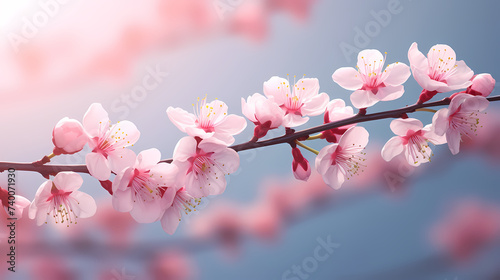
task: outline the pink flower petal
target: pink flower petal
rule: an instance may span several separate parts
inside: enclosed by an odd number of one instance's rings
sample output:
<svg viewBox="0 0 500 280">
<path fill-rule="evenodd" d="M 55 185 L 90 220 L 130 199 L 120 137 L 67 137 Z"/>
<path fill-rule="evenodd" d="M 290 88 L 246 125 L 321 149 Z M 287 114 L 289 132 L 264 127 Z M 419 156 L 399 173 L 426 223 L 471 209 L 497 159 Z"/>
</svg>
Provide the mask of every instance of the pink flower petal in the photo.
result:
<svg viewBox="0 0 500 280">
<path fill-rule="evenodd" d="M 489 102 L 485 97 L 481 96 L 471 96 L 471 97 L 464 101 L 461 107 L 461 110 L 468 111 L 483 111 L 489 106 Z"/>
<path fill-rule="evenodd" d="M 140 170 L 148 170 L 150 169 L 158 163 L 161 159 L 161 153 L 158 149 L 154 148 L 150 148 L 152 149 L 145 150 L 139 153 L 137 157 L 137 164 L 136 168 Z"/>
<path fill-rule="evenodd" d="M 460 147 L 461 137 L 460 133 L 456 130 L 448 130 L 446 134 L 446 139 L 450 150 L 453 155 L 455 155 L 459 153 Z"/>
<path fill-rule="evenodd" d="M 239 157 L 238 153 L 232 149 L 228 148 L 213 154 L 212 157 L 215 160 L 224 167 L 227 172 L 228 173 L 232 173 L 236 172 L 239 167 L 240 160 Z"/>
<path fill-rule="evenodd" d="M 99 180 L 102 181 L 108 180 L 111 174 L 111 170 L 108 161 L 102 154 L 96 153 L 90 153 L 86 155 L 86 163 L 87 167 L 89 170 L 90 175 Z"/>
<path fill-rule="evenodd" d="M 109 124 L 109 120 L 108 113 L 104 109 L 101 104 L 97 103 L 93 103 L 89 108 L 85 114 L 83 120 L 83 125 L 87 133 L 92 137 L 101 137 L 108 130 Z"/>
<path fill-rule="evenodd" d="M 260 94 L 256 93 L 254 95 L 247 97 L 248 102 L 247 100 L 246 102 L 244 98 L 241 98 L 242 113 L 252 122 L 257 122 L 257 120 L 255 114 L 256 106 L 256 99 L 259 99 Z"/>
<path fill-rule="evenodd" d="M 326 184 L 332 188 L 336 190 L 340 189 L 345 180 L 345 177 L 338 167 L 339 166 L 333 165 L 335 166 L 330 166 L 329 170 L 323 175 L 323 179 Z"/>
<path fill-rule="evenodd" d="M 408 52 L 408 59 L 409 59 L 412 70 L 415 68 L 416 69 L 422 72 L 423 71 L 427 71 L 428 65 L 428 61 L 424 54 L 422 53 L 418 50 L 418 46 L 416 42 L 414 42 L 411 46 Z"/>
<path fill-rule="evenodd" d="M 390 127 L 391 129 L 396 135 L 401 136 L 406 136 L 408 131 L 410 130 L 414 132 L 421 130 L 423 127 L 423 125 L 421 121 L 417 119 L 411 118 L 407 118 L 409 119 L 396 119 L 391 122 Z"/>
<path fill-rule="evenodd" d="M 180 222 L 181 217 L 181 213 L 175 210 L 177 209 L 173 207 L 169 207 L 169 208 L 165 210 L 164 214 L 161 219 L 161 224 L 164 231 L 169 234 L 172 235 L 174 234 Z"/>
<path fill-rule="evenodd" d="M 448 120 L 449 110 L 448 108 L 444 108 L 439 110 L 434 114 L 432 123 L 433 123 L 434 130 L 437 135 L 441 136 L 445 135 L 446 131 L 448 130 L 449 122 Z"/>
<path fill-rule="evenodd" d="M 113 193 L 112 201 L 113 207 L 116 211 L 123 212 L 129 212 L 134 208 L 133 197 L 133 193 L 131 189 L 127 187 L 124 191 L 119 189 Z"/>
<path fill-rule="evenodd" d="M 442 44 L 438 44 L 433 46 L 429 49 L 427 56 L 430 61 L 438 60 L 440 58 L 450 58 L 451 61 L 456 61 L 456 54 L 454 50 L 448 45 Z"/>
<path fill-rule="evenodd" d="M 367 75 L 373 71 L 373 72 L 377 72 L 379 71 L 375 71 L 383 67 L 383 63 L 385 60 L 381 52 L 377 50 L 373 49 L 367 49 L 362 51 L 358 54 L 358 58 L 357 65 L 360 73 Z M 376 67 L 370 66 L 370 64 L 375 64 Z M 369 70 L 366 69 L 371 69 Z"/>
<path fill-rule="evenodd" d="M 288 80 L 276 76 L 272 76 L 268 81 L 264 82 L 263 89 L 264 89 L 264 93 L 267 97 L 271 99 L 279 105 L 285 104 L 285 100 L 286 94 L 291 94 L 291 90 L 289 86 Z"/>
<path fill-rule="evenodd" d="M 457 62 L 454 74 L 447 78 L 446 81 L 448 85 L 448 87 L 446 91 L 450 91 L 460 89 L 466 88 L 472 84 L 473 83 L 469 80 L 473 77 L 474 73 L 465 63 L 463 60 Z"/>
<path fill-rule="evenodd" d="M 343 150 L 348 149 L 353 151 L 351 152 L 356 152 L 356 151 L 364 149 L 368 143 L 369 139 L 369 133 L 365 128 L 357 126 L 359 127 L 353 127 L 347 130 L 344 134 L 339 141 L 339 145 Z"/>
<path fill-rule="evenodd" d="M 421 87 L 429 91 L 434 91 L 443 92 L 439 90 L 445 89 L 446 92 L 447 83 L 436 81 L 432 79 L 428 76 L 426 72 L 423 72 L 419 70 L 412 68 L 414 78 Z"/>
<path fill-rule="evenodd" d="M 235 135 L 240 133 L 246 128 L 247 124 L 246 120 L 243 117 L 231 114 L 232 115 L 228 115 L 215 127 L 215 131 L 218 133 L 224 133 L 232 135 Z"/>
<path fill-rule="evenodd" d="M 205 197 L 209 195 L 209 191 L 207 186 L 205 186 L 204 181 L 202 183 L 202 179 L 207 181 L 211 179 L 202 178 L 198 178 L 200 177 L 192 172 L 186 176 L 186 180 L 185 187 L 187 192 L 192 196 L 196 198 L 200 198 Z"/>
<path fill-rule="evenodd" d="M 332 161 L 330 155 L 334 153 L 336 150 L 338 146 L 338 144 L 332 144 L 327 146 L 326 146 L 321 149 L 315 160 L 315 165 L 318 172 L 322 176 L 327 173 L 331 165 Z"/>
<path fill-rule="evenodd" d="M 163 185 L 165 186 L 172 187 L 176 186 L 177 182 L 177 177 L 181 177 L 178 173 L 178 168 L 177 166 L 173 164 L 163 163 L 159 163 L 151 168 L 150 171 L 151 176 L 152 176 Z"/>
<path fill-rule="evenodd" d="M 53 181 L 57 188 L 58 189 L 62 191 L 67 192 L 75 191 L 79 189 L 83 183 L 83 179 L 82 178 L 79 174 L 72 172 L 60 172 L 54 177 Z"/>
<path fill-rule="evenodd" d="M 136 156 L 134 152 L 130 150 L 125 148 L 121 148 L 116 150 L 109 154 L 108 159 L 109 165 L 112 171 L 116 173 L 120 172 L 124 169 L 128 167 L 133 166 L 136 160 Z"/>
<path fill-rule="evenodd" d="M 211 137 L 214 136 L 214 132 L 206 132 L 204 129 L 196 127 L 185 127 L 185 132 L 189 135 L 193 137 L 195 137 L 197 136 L 203 139 L 206 139 Z"/>
<path fill-rule="evenodd" d="M 77 207 L 73 207 L 74 212 L 76 210 L 74 209 L 79 209 L 79 213 L 78 218 L 87 218 L 93 216 L 96 212 L 97 210 L 97 206 L 95 201 L 92 196 L 89 195 L 85 193 L 79 191 L 75 191 L 77 192 L 72 193 L 72 197 L 77 201 L 78 201 L 78 205 Z"/>
<path fill-rule="evenodd" d="M 112 145 L 116 148 L 121 148 L 131 146 L 137 142 L 140 136 L 140 133 L 136 126 L 132 122 L 128 121 L 121 121 L 114 125 L 113 124 L 112 130 L 115 134 L 114 133 L 114 138 L 116 142 Z"/>
<path fill-rule="evenodd" d="M 307 117 L 303 117 L 299 115 L 293 114 L 287 114 L 283 119 L 283 123 L 281 124 L 285 127 L 294 127 L 302 125 L 306 123 L 310 119 Z"/>
<path fill-rule="evenodd" d="M 192 137 L 187 136 L 179 140 L 174 150 L 173 157 L 175 161 L 182 161 L 180 162 L 186 161 L 191 157 L 196 154 L 197 144 L 196 140 Z"/>
<path fill-rule="evenodd" d="M 301 96 L 304 100 L 308 100 L 314 97 L 318 94 L 320 88 L 318 79 L 314 78 L 303 78 L 298 81 L 295 84 L 293 89 L 296 95 Z"/>
<path fill-rule="evenodd" d="M 363 82 L 360 76 L 360 73 L 355 69 L 351 67 L 343 67 L 338 69 L 333 73 L 332 78 L 334 82 L 345 89 L 350 90 L 357 90 L 363 87 Z"/>
<path fill-rule="evenodd" d="M 396 156 L 402 153 L 404 149 L 402 138 L 398 136 L 395 136 L 388 140 L 388 141 L 384 146 L 382 149 L 381 153 L 382 157 L 386 162 L 390 161 Z"/>
<path fill-rule="evenodd" d="M 388 86 L 380 88 L 379 88 L 377 93 L 374 97 L 382 101 L 391 101 L 399 98 L 403 95 L 404 91 L 404 87 L 403 85 L 400 85 L 396 86 Z"/>
<path fill-rule="evenodd" d="M 134 204 L 133 208 L 130 212 L 131 216 L 139 223 L 152 223 L 158 220 L 161 216 L 163 210 L 159 200 L 155 200 L 150 202 L 145 202 L 138 199 Z"/>
<path fill-rule="evenodd" d="M 168 107 L 166 112 L 170 120 L 177 128 L 183 132 L 187 132 L 185 130 L 186 127 L 191 127 L 196 125 L 196 118 L 195 116 L 180 108 L 178 108 Z"/>
<path fill-rule="evenodd" d="M 360 108 L 366 108 L 372 106 L 378 102 L 379 101 L 371 91 L 363 90 L 358 90 L 351 94 L 350 99 L 353 106 L 359 109 Z"/>
<path fill-rule="evenodd" d="M 329 95 L 325 93 L 321 93 L 321 94 L 314 96 L 309 102 L 305 103 L 301 110 L 302 115 L 316 116 L 324 113 L 324 112 L 329 101 Z"/>
<path fill-rule="evenodd" d="M 388 65 L 382 75 L 382 80 L 385 85 L 397 86 L 401 85 L 407 81 L 407 79 L 411 76 L 411 72 L 409 67 L 406 64 L 402 63 L 395 63 Z"/>
<path fill-rule="evenodd" d="M 119 190 L 125 191 L 128 187 L 129 184 L 134 174 L 134 170 L 135 168 L 131 166 L 123 170 L 117 174 L 112 183 L 112 187 L 113 193 L 114 193 Z"/>
</svg>

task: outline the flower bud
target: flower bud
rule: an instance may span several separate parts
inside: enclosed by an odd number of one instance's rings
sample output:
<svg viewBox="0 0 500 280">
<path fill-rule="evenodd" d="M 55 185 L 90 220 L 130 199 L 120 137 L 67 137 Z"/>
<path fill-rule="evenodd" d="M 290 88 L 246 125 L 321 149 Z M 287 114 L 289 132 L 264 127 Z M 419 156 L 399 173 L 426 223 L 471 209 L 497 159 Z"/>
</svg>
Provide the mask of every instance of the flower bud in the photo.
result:
<svg viewBox="0 0 500 280">
<path fill-rule="evenodd" d="M 474 95 L 486 97 L 490 95 L 493 90 L 495 86 L 495 79 L 489 74 L 480 74 L 475 76 L 470 80 L 474 83 L 466 89 L 468 90 L 466 92 L 472 95 Z"/>
<path fill-rule="evenodd" d="M 53 152 L 55 155 L 66 154 L 73 154 L 78 152 L 82 150 L 88 140 L 88 137 L 83 128 L 81 124 L 76 120 L 65 117 L 58 122 L 54 128 L 52 133 L 53 137 L 52 140 L 55 146 Z"/>
<path fill-rule="evenodd" d="M 297 147 L 293 148 L 292 149 L 292 154 L 293 158 L 292 167 L 293 173 L 296 179 L 300 180 L 307 181 L 309 177 L 311 174 L 311 169 L 308 161 L 303 156 L 300 151 Z"/>
</svg>

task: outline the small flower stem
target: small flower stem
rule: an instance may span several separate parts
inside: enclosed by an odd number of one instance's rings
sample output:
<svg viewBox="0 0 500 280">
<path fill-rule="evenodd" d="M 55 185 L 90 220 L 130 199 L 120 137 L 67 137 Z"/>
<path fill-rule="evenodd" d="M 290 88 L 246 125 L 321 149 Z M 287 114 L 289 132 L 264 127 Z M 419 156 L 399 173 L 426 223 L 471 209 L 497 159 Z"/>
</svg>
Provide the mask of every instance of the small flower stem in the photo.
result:
<svg viewBox="0 0 500 280">
<path fill-rule="evenodd" d="M 295 140 L 295 143 L 301 147 L 317 155 L 319 154 L 319 151 L 316 150 L 308 146 L 297 140 Z"/>
<path fill-rule="evenodd" d="M 33 163 L 33 164 L 38 165 L 43 165 L 50 162 L 51 159 L 56 156 L 54 153 L 52 153 L 50 154 L 45 156 L 40 160 Z"/>
<path fill-rule="evenodd" d="M 320 134 L 313 135 L 308 137 L 306 140 L 312 140 L 321 139 L 322 135 L 322 133 L 318 133 Z"/>
<path fill-rule="evenodd" d="M 414 110 L 417 111 L 422 111 L 436 113 L 437 111 L 437 110 L 426 108 L 421 108 Z"/>
</svg>

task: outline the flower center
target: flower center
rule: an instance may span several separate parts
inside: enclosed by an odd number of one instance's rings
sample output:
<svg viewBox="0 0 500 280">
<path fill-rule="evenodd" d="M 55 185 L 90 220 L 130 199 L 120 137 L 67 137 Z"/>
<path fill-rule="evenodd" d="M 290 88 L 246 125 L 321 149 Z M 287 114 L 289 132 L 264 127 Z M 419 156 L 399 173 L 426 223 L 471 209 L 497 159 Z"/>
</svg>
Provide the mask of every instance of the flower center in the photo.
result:
<svg viewBox="0 0 500 280">
<path fill-rule="evenodd" d="M 68 228 L 71 223 L 76 224 L 77 215 L 73 212 L 72 207 L 72 199 L 74 204 L 75 203 L 79 204 L 80 203 L 70 196 L 71 192 L 65 192 L 61 190 L 57 189 L 54 183 L 52 183 L 51 196 L 46 200 L 52 202 L 52 209 L 49 208 L 49 212 L 47 212 L 47 216 L 51 214 L 56 224 L 60 223 L 62 224 L 66 223 Z"/>
<path fill-rule="evenodd" d="M 134 174 L 128 186 L 134 191 L 136 198 L 135 202 L 138 198 L 144 202 L 151 202 L 157 198 L 161 198 L 162 194 L 159 188 L 160 186 L 151 179 L 153 175 L 148 173 L 150 171 L 140 171 L 135 168 Z"/>
<path fill-rule="evenodd" d="M 201 201 L 201 199 L 196 199 L 194 198 L 185 191 L 185 188 L 180 188 L 177 192 L 175 197 L 173 201 L 172 207 L 176 208 L 180 211 L 184 212 L 186 215 L 192 212 L 196 211 L 196 206 L 200 205 Z M 180 218 L 179 221 L 181 220 Z"/>
<path fill-rule="evenodd" d="M 411 129 L 407 134 L 407 135 L 403 137 L 403 145 L 405 143 L 408 154 L 416 165 L 420 161 L 426 161 L 430 162 L 433 155 L 432 151 L 429 147 L 427 139 L 423 137 L 421 129 L 414 133 Z"/>
<path fill-rule="evenodd" d="M 354 143 L 352 146 L 346 147 L 342 149 L 339 145 L 336 151 L 332 155 L 332 165 L 337 165 L 340 170 L 348 180 L 354 176 L 360 174 L 360 172 L 364 172 L 364 168 L 367 166 L 362 163 L 367 160 L 363 157 L 367 154 L 361 151 L 365 149 L 360 147 L 362 146 L 356 147 Z"/>
<path fill-rule="evenodd" d="M 202 129 L 206 132 L 214 132 L 214 128 L 216 124 L 223 120 L 227 113 L 227 107 L 221 102 L 217 100 L 208 104 L 207 104 L 206 97 L 200 100 L 200 98 L 197 99 L 197 103 L 193 105 L 194 109 L 194 113 L 196 117 L 196 123 L 198 127 Z"/>
<path fill-rule="evenodd" d="M 383 59 L 370 61 L 366 60 L 365 57 L 361 57 L 362 61 L 363 61 L 363 65 L 359 66 L 357 64 L 358 71 L 363 82 L 362 90 L 371 90 L 376 89 L 382 84 L 380 81 L 382 74 L 382 70 L 385 63 L 387 53 L 386 51 Z M 376 94 L 376 92 L 373 93 Z"/>
<path fill-rule="evenodd" d="M 109 125 L 109 127 L 102 137 L 94 137 L 92 140 L 94 141 L 95 147 L 92 152 L 100 153 L 106 157 L 108 156 L 108 154 L 116 149 L 116 147 L 127 146 L 131 143 L 127 138 L 128 134 L 116 125 L 120 122 L 114 125 Z M 102 128 L 102 122 L 100 122 L 101 126 Z M 100 132 L 99 135 L 103 135 Z"/>
<path fill-rule="evenodd" d="M 434 80 L 439 81 L 445 81 L 448 77 L 454 73 L 457 66 L 453 57 L 447 54 L 447 49 L 439 50 L 433 49 L 428 58 L 429 68 L 429 77 Z"/>
<path fill-rule="evenodd" d="M 449 124 L 451 128 L 457 131 L 462 135 L 467 136 L 470 140 L 473 136 L 477 136 L 477 129 L 481 128 L 480 123 L 480 112 L 478 111 L 464 112 L 460 112 L 461 106 L 454 114 L 450 115 Z"/>
</svg>

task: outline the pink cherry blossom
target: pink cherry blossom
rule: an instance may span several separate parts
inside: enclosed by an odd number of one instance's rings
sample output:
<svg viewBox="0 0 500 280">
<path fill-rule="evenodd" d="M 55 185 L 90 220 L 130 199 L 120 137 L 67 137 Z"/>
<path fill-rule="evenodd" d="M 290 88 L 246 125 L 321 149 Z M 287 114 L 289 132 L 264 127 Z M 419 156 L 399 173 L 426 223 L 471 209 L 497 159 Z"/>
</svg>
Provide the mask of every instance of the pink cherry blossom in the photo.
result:
<svg viewBox="0 0 500 280">
<path fill-rule="evenodd" d="M 285 113 L 278 105 L 265 97 L 258 93 L 256 93 L 253 95 L 248 97 L 246 103 L 243 97 L 241 101 L 242 105 L 242 111 L 245 116 L 256 125 L 254 132 L 254 137 L 258 139 L 265 136 L 269 130 L 278 128 L 282 124 Z"/>
<path fill-rule="evenodd" d="M 369 134 L 365 128 L 361 127 L 353 127 L 348 130 L 341 137 L 338 144 L 332 144 L 325 147 L 321 150 L 316 158 L 315 166 L 318 172 L 323 178 L 324 182 L 331 187 L 335 189 L 339 189 L 346 179 L 359 174 L 360 168 L 362 168 L 365 160 L 363 157 L 363 151 L 368 142 Z"/>
<path fill-rule="evenodd" d="M 92 152 L 86 155 L 86 164 L 91 175 L 101 181 L 107 180 L 110 176 L 112 171 L 117 173 L 134 163 L 135 156 L 134 152 L 126 148 L 136 143 L 140 136 L 140 133 L 134 124 L 128 121 L 122 121 L 111 126 L 108 114 L 99 103 L 93 103 L 86 113 L 83 120 L 83 125 L 90 139 L 89 146 Z"/>
<path fill-rule="evenodd" d="M 194 137 L 199 137 L 203 139 L 207 139 L 213 137 L 229 145 L 233 144 L 235 140 L 233 136 L 242 132 L 246 127 L 246 120 L 240 116 L 227 114 L 228 108 L 224 102 L 217 100 L 207 103 L 204 97 L 199 104 L 193 105 L 195 110 L 194 114 L 189 113 L 183 109 L 170 107 L 167 110 L 167 114 L 172 123 L 182 131 Z"/>
<path fill-rule="evenodd" d="M 161 225 L 165 232 L 171 235 L 174 234 L 181 220 L 183 211 L 186 215 L 193 211 L 196 211 L 196 206 L 200 204 L 201 200 L 194 197 L 187 192 L 186 188 L 183 187 L 176 190 L 172 188 L 168 188 L 166 192 L 170 193 L 164 195 L 172 196 L 171 205 L 166 208 L 161 217 Z"/>
<path fill-rule="evenodd" d="M 468 94 L 462 93 L 452 99 L 448 108 L 444 108 L 435 113 L 433 120 L 433 124 L 436 134 L 441 136 L 446 134 L 446 140 L 451 151 L 454 155 L 458 153 L 460 149 L 460 144 L 463 136 L 470 138 L 475 135 L 478 128 L 480 128 L 480 123 L 481 113 L 488 107 L 489 102 L 485 97 L 479 96 L 473 96 Z"/>
<path fill-rule="evenodd" d="M 88 136 L 85 132 L 81 123 L 76 120 L 65 117 L 58 122 L 54 128 L 52 134 L 52 141 L 55 146 L 53 152 L 55 155 L 64 154 L 73 154 L 78 152 L 82 150 L 88 140 Z"/>
<path fill-rule="evenodd" d="M 423 103 L 431 99 L 437 92 L 447 92 L 459 89 L 466 88 L 472 84 L 470 80 L 473 75 L 473 71 L 466 65 L 464 61 L 456 61 L 456 56 L 455 52 L 450 46 L 441 44 L 436 45 L 430 48 L 426 58 L 418 49 L 417 43 L 413 43 L 408 52 L 408 56 L 413 75 L 418 84 L 424 89 L 418 102 Z"/>
<path fill-rule="evenodd" d="M 173 199 L 173 192 L 166 192 L 166 188 L 175 188 L 178 167 L 172 164 L 160 163 L 161 157 L 161 152 L 155 148 L 143 151 L 137 156 L 134 165 L 122 170 L 116 177 L 113 182 L 113 205 L 116 210 L 122 212 L 130 212 L 131 216 L 138 222 L 143 223 L 150 223 L 156 221 L 160 218 L 165 206 L 171 204 Z"/>
<path fill-rule="evenodd" d="M 421 163 L 430 162 L 433 154 L 431 149 L 428 144 L 429 142 L 435 145 L 438 145 L 446 143 L 445 137 L 436 135 L 431 125 L 428 125 L 424 127 L 421 121 L 413 118 L 409 118 L 405 119 L 396 119 L 391 122 L 390 127 L 391 129 L 397 136 L 392 137 L 384 146 L 381 153 L 384 160 L 389 161 L 393 159 L 396 156 L 404 152 L 404 154 L 409 164 L 413 166 L 419 166 Z"/>
<path fill-rule="evenodd" d="M 237 152 L 218 141 L 210 139 L 202 140 L 189 137 L 183 137 L 177 144 L 174 151 L 173 161 L 179 168 L 179 176 L 185 176 L 185 186 L 188 193 L 194 197 L 199 198 L 211 195 L 217 195 L 223 193 L 226 187 L 226 181 L 225 176 L 236 171 L 239 166 L 239 156 Z"/>
<path fill-rule="evenodd" d="M 293 91 L 290 89 L 288 80 L 275 76 L 264 82 L 264 94 L 275 103 L 281 107 L 285 114 L 282 125 L 286 127 L 295 127 L 306 123 L 310 119 L 304 116 L 316 116 L 323 113 L 329 100 L 329 96 L 325 93 L 318 94 L 319 92 L 319 83 L 318 79 L 312 78 L 304 78 L 299 80 L 294 86 Z"/>
<path fill-rule="evenodd" d="M 328 123 L 340 121 L 354 116 L 353 108 L 350 106 L 346 106 L 344 101 L 341 99 L 334 99 L 329 102 L 326 109 L 324 116 L 324 124 Z M 350 124 L 322 132 L 321 138 L 325 139 L 331 143 L 337 143 L 340 137 L 350 128 L 357 124 Z"/>
<path fill-rule="evenodd" d="M 0 199 L 1 203 L 4 208 L 6 213 L 7 213 L 8 217 L 20 219 L 22 216 L 24 208 L 25 208 L 30 205 L 30 201 L 24 197 L 19 195 L 9 195 L 8 191 L 2 188 L 0 188 Z"/>
<path fill-rule="evenodd" d="M 56 224 L 66 224 L 69 228 L 69 224 L 77 224 L 77 218 L 87 218 L 94 215 L 97 208 L 95 200 L 88 194 L 78 191 L 83 182 L 82 178 L 79 174 L 72 172 L 59 172 L 54 178 L 54 180 L 48 180 L 40 186 L 29 209 L 29 219 L 36 219 L 37 226 L 43 224 L 50 215 L 53 218 Z"/>
<path fill-rule="evenodd" d="M 297 180 L 307 181 L 308 179 L 311 174 L 311 168 L 309 162 L 303 156 L 299 148 L 295 147 L 292 150 L 293 159 L 292 164 L 292 168 L 294 176 Z"/>
<path fill-rule="evenodd" d="M 470 94 L 476 96 L 481 96 L 486 97 L 490 95 L 494 89 L 496 82 L 490 74 L 482 73 L 484 74 L 479 74 L 472 77 L 471 81 L 472 85 L 467 88 L 466 91 L 459 92 L 452 95 L 451 98 L 453 98 L 457 95 L 461 93 L 465 93 Z"/>
<path fill-rule="evenodd" d="M 369 49 L 361 51 L 358 55 L 357 70 L 351 67 L 344 67 L 335 71 L 332 76 L 333 80 L 342 87 L 348 90 L 355 90 L 350 97 L 352 104 L 357 108 L 366 108 L 372 106 L 380 101 L 390 101 L 400 98 L 404 92 L 404 87 L 403 85 L 411 74 L 410 69 L 406 64 L 397 62 L 389 65 L 384 70 L 385 58 L 378 50 Z"/>
</svg>

